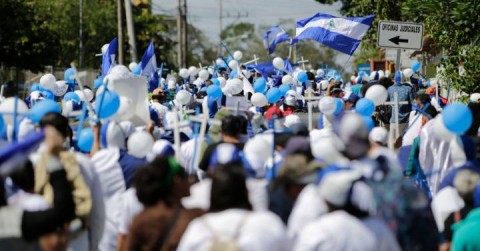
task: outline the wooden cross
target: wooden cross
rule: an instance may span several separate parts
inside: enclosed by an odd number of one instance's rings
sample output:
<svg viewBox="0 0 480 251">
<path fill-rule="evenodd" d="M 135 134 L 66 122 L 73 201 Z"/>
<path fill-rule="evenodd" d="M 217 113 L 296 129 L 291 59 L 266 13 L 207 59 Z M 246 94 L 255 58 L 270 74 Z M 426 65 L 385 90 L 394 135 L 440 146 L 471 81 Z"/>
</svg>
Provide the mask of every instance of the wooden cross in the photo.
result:
<svg viewBox="0 0 480 251">
<path fill-rule="evenodd" d="M 302 56 L 300 61 L 297 61 L 297 63 L 302 63 L 302 67 L 305 71 L 306 67 L 305 69 L 305 63 L 308 63 L 309 61 L 310 60 L 305 60 L 303 56 Z"/>
<path fill-rule="evenodd" d="M 259 59 L 261 58 L 257 58 L 256 54 L 254 54 L 254 59 L 247 62 L 242 63 L 244 64 L 244 65 L 252 63 L 256 63 L 254 64 L 257 65 L 257 61 L 261 60 Z"/>
<path fill-rule="evenodd" d="M 394 127 L 392 127 L 392 123 L 390 124 L 389 137 L 389 147 L 392 151 L 394 148 L 394 141 L 399 137 L 401 132 L 399 130 L 399 106 L 401 105 L 408 104 L 408 102 L 406 101 L 400 101 L 399 103 L 398 96 L 398 92 L 394 91 L 394 99 L 392 103 L 392 101 L 383 103 L 385 105 L 392 105 L 393 107 L 394 121 Z"/>
</svg>

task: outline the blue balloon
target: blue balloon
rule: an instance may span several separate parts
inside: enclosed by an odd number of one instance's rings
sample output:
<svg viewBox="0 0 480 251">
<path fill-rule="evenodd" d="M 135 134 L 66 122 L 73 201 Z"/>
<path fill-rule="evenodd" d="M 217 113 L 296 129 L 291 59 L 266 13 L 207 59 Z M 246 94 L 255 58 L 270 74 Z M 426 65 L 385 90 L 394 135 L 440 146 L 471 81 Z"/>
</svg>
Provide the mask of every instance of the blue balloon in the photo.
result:
<svg viewBox="0 0 480 251">
<path fill-rule="evenodd" d="M 288 91 L 291 90 L 291 86 L 288 84 L 284 84 L 280 85 L 279 89 L 282 93 L 283 96 L 285 96 Z"/>
<path fill-rule="evenodd" d="M 44 89 L 39 83 L 35 83 L 30 87 L 29 92 L 32 93 L 34 91 L 38 91 L 42 92 Z"/>
<path fill-rule="evenodd" d="M 72 68 L 68 68 L 64 73 L 64 80 L 69 84 L 73 84 L 75 79 L 74 76 L 76 75 L 76 71 Z"/>
<path fill-rule="evenodd" d="M 55 96 L 53 92 L 51 90 L 45 89 L 40 93 L 42 93 L 45 98 L 45 99 L 54 100 L 55 100 Z"/>
<path fill-rule="evenodd" d="M 201 91 L 205 91 L 206 92 L 207 91 L 207 87 L 203 87 L 199 90 Z"/>
<path fill-rule="evenodd" d="M 95 103 L 95 111 L 100 119 L 104 119 L 109 117 L 113 115 L 118 111 L 120 104 L 120 99 L 117 93 L 108 89 L 101 92 Z"/>
<path fill-rule="evenodd" d="M 367 127 L 369 132 L 375 127 L 375 123 L 372 118 L 371 116 L 362 116 L 362 118 Z"/>
<path fill-rule="evenodd" d="M 80 97 L 75 93 L 73 92 L 69 92 L 64 95 L 64 101 L 69 101 L 71 100 L 77 103 L 81 102 L 81 101 Z"/>
<path fill-rule="evenodd" d="M 464 133 L 469 129 L 472 124 L 473 120 L 472 112 L 466 105 L 459 103 L 453 103 L 448 105 L 444 108 L 442 112 L 443 116 L 443 121 L 447 129 L 455 134 L 460 135 Z"/>
<path fill-rule="evenodd" d="M 218 99 L 222 97 L 222 91 L 220 87 L 216 85 L 211 85 L 207 87 L 206 91 L 208 96 L 210 96 L 216 99 Z"/>
<path fill-rule="evenodd" d="M 137 67 L 133 69 L 132 73 L 135 75 L 140 75 L 141 73 L 141 67 L 139 64 Z"/>
<path fill-rule="evenodd" d="M 336 110 L 334 111 L 334 115 L 337 116 L 343 111 L 344 107 L 344 102 L 339 98 L 335 98 L 336 106 Z"/>
<path fill-rule="evenodd" d="M 220 86 L 220 81 L 216 78 L 212 78 L 211 81 L 214 85 L 219 86 Z"/>
<path fill-rule="evenodd" d="M 279 89 L 279 88 L 274 87 L 274 88 L 269 89 L 266 95 L 267 99 L 267 101 L 271 104 L 278 102 L 282 96 L 282 92 Z"/>
<path fill-rule="evenodd" d="M 39 123 L 43 116 L 47 114 L 52 112 L 57 113 L 61 113 L 61 108 L 55 101 L 47 99 L 46 99 L 35 103 L 28 113 L 28 116 L 32 122 L 37 123 Z"/>
<path fill-rule="evenodd" d="M 418 61 L 413 61 L 411 67 L 414 72 L 418 72 L 419 71 L 421 67 L 421 63 Z"/>
<path fill-rule="evenodd" d="M 366 75 L 365 71 L 359 71 L 358 76 L 361 76 L 359 77 Z"/>
<path fill-rule="evenodd" d="M 81 130 L 79 135 L 77 145 L 79 149 L 83 152 L 87 152 L 88 153 L 90 152 L 93 145 L 94 139 L 94 137 L 92 129 L 90 127 L 86 127 Z"/>
<path fill-rule="evenodd" d="M 0 116 L 0 133 L 2 133 L 4 128 L 4 123 L 3 116 Z"/>
<path fill-rule="evenodd" d="M 297 76 L 297 80 L 300 82 L 304 83 L 308 81 L 308 77 L 306 72 L 304 71 L 300 71 Z"/>
<path fill-rule="evenodd" d="M 229 77 L 230 78 L 237 78 L 238 75 L 237 70 L 234 70 L 230 72 Z"/>
<path fill-rule="evenodd" d="M 259 78 L 258 78 L 254 81 L 254 85 L 253 87 L 255 92 L 258 92 L 263 93 L 265 90 L 267 86 L 266 80 L 262 77 Z"/>
<path fill-rule="evenodd" d="M 103 85 L 103 78 L 104 77 L 100 76 L 94 81 L 93 86 L 96 90 L 97 89 L 101 86 Z"/>
<path fill-rule="evenodd" d="M 375 109 L 375 105 L 374 102 L 367 98 L 362 98 L 358 100 L 355 107 L 356 112 L 363 116 L 371 116 L 373 113 Z"/>
</svg>

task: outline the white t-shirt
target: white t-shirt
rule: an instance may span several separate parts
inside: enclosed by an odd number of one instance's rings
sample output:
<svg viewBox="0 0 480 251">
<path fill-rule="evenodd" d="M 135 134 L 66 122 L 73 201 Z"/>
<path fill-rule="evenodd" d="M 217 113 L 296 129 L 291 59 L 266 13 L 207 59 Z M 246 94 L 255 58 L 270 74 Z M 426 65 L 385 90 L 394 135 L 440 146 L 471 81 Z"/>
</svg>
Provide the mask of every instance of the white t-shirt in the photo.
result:
<svg viewBox="0 0 480 251">
<path fill-rule="evenodd" d="M 124 197 L 122 198 L 120 214 L 119 223 L 119 232 L 122 234 L 127 234 L 131 223 L 134 217 L 143 211 L 144 207 L 138 200 L 135 188 L 129 188 L 125 193 L 120 196 Z"/>
<path fill-rule="evenodd" d="M 301 231 L 293 249 L 295 251 L 333 250 L 352 251 L 373 251 L 378 250 L 376 237 L 361 221 L 354 217 L 343 211 L 336 211 L 324 215 L 309 224 Z"/>
<path fill-rule="evenodd" d="M 232 236 L 237 233 L 236 241 L 241 250 L 246 251 L 255 251 L 274 250 L 279 251 L 286 250 L 290 250 L 290 243 L 287 236 L 285 227 L 279 218 L 272 213 L 267 211 L 257 212 L 256 211 L 250 212 L 246 210 L 238 209 L 231 209 L 216 213 L 210 213 L 191 222 L 185 232 L 179 244 L 178 251 L 199 251 L 206 250 L 212 242 L 213 238 L 219 238 L 222 240 L 231 240 Z"/>
</svg>

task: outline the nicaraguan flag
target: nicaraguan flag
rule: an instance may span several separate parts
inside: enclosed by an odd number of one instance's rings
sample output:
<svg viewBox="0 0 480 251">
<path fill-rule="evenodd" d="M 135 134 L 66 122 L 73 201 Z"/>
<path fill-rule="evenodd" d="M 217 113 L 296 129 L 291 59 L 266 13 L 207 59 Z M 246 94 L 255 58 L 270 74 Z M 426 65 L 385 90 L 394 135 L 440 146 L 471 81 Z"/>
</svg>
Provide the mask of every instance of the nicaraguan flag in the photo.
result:
<svg viewBox="0 0 480 251">
<path fill-rule="evenodd" d="M 141 63 L 142 75 L 147 77 L 148 78 L 149 78 L 153 75 L 152 74 L 156 72 L 157 68 L 156 58 L 154 50 L 154 45 L 152 40 L 147 48 L 142 58 Z"/>
<path fill-rule="evenodd" d="M 289 41 L 291 39 L 288 33 L 287 33 L 278 25 L 271 28 L 264 34 L 264 38 L 263 39 L 265 48 L 268 49 L 270 55 L 273 53 L 277 44 L 285 41 Z"/>
<path fill-rule="evenodd" d="M 292 45 L 303 39 L 309 39 L 314 40 L 334 49 L 347 54 L 352 55 L 360 43 L 363 37 L 371 26 L 374 19 L 375 19 L 375 15 L 371 15 L 364 17 L 352 17 L 340 18 L 328 14 L 318 13 L 315 16 L 298 21 L 296 31 L 296 36 L 292 41 Z"/>
<path fill-rule="evenodd" d="M 102 56 L 102 77 L 105 77 L 108 73 L 111 68 L 112 67 L 116 64 L 115 60 L 117 51 L 117 48 L 118 40 L 116 36 L 109 44 L 106 52 Z"/>
</svg>

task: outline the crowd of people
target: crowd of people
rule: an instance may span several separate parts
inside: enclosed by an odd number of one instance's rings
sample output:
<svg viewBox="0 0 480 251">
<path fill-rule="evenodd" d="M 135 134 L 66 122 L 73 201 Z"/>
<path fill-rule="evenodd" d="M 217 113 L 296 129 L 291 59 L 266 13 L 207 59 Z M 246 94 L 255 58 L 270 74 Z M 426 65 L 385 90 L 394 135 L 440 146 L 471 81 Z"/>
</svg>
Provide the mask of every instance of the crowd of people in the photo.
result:
<svg viewBox="0 0 480 251">
<path fill-rule="evenodd" d="M 424 79 L 420 73 L 409 68 L 391 74 L 383 71 L 359 72 L 346 82 L 336 70 L 307 71 L 299 66 L 279 67 L 276 62 L 269 73 L 253 64 L 245 65 L 217 60 L 217 64 L 207 69 L 188 68 L 175 73 L 155 72 L 145 78 L 134 63 L 130 69 L 122 65 L 113 66 L 104 78 L 100 78 L 91 86 L 83 86 L 73 69 L 68 69 L 62 82 L 49 73 L 33 85 L 27 98 L 2 97 L 0 112 L 3 116 L 0 155 L 0 250 L 200 250 L 306 250 L 479 250 L 480 162 L 478 132 L 480 124 L 480 93 L 471 94 L 468 105 L 449 101 L 441 96 L 440 81 Z M 120 83 L 130 84 L 134 91 L 122 92 Z"/>
</svg>

